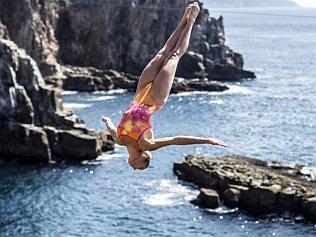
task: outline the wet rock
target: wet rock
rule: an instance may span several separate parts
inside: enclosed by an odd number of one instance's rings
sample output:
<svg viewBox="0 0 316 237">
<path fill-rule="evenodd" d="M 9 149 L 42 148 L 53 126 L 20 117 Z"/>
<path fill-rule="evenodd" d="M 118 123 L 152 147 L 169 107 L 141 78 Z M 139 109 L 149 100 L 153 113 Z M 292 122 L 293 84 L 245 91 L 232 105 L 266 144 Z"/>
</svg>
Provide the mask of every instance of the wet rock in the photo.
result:
<svg viewBox="0 0 316 237">
<path fill-rule="evenodd" d="M 239 80 L 243 78 L 256 78 L 255 74 L 252 72 L 244 70 L 241 70 L 237 68 L 233 65 L 225 64 L 227 65 L 218 64 L 208 71 L 208 78 L 213 79 L 211 80 L 226 81 L 230 81 Z"/>
<path fill-rule="evenodd" d="M 242 192 L 241 193 L 241 206 L 246 209 L 253 214 L 258 215 L 263 214 L 267 214 L 272 213 L 276 211 L 277 201 L 277 195 L 273 191 L 268 188 L 258 187 L 259 188 L 253 187 L 249 187 L 248 191 Z"/>
<path fill-rule="evenodd" d="M 51 154 L 50 150 L 47 136 L 45 132 L 39 127 L 29 124 L 16 123 L 12 121 L 4 121 L 0 120 L 0 159 L 11 160 L 18 160 L 24 163 L 48 163 L 51 159 Z"/>
<path fill-rule="evenodd" d="M 304 214 L 304 216 L 308 219 L 312 220 L 315 224 L 316 220 L 316 197 L 315 196 L 302 200 L 302 206 Z"/>
<path fill-rule="evenodd" d="M 100 140 L 101 146 L 101 151 L 105 152 L 108 151 L 113 150 L 114 142 L 114 140 L 112 136 L 108 133 L 95 130 L 89 130 L 88 133 L 89 135 L 98 137 L 99 142 Z"/>
<path fill-rule="evenodd" d="M 135 91 L 136 89 L 138 77 L 130 75 L 128 76 L 123 73 L 120 73 L 114 70 L 102 70 L 92 67 L 82 67 L 67 65 L 62 66 L 62 70 L 64 77 L 62 81 L 64 90 L 84 91 L 88 92 L 91 91 L 95 91 L 115 89 L 125 89 L 131 91 Z"/>
<path fill-rule="evenodd" d="M 219 195 L 216 191 L 211 189 L 202 188 L 201 187 L 200 192 L 197 198 L 191 201 L 192 204 L 196 205 L 201 207 L 214 209 L 218 207 L 220 203 L 220 200 Z"/>
<path fill-rule="evenodd" d="M 13 42 L 8 40 L 0 39 L 0 141 L 1 145 L 0 152 L 0 158 L 7 160 L 16 160 L 24 162 L 47 162 L 53 159 L 81 160 L 86 159 L 95 159 L 100 153 L 103 146 L 113 150 L 113 143 L 109 140 L 105 142 L 105 135 L 101 135 L 88 130 L 80 119 L 71 112 L 63 109 L 61 98 L 61 91 L 51 86 L 46 84 L 37 66 L 36 62 Z M 44 127 L 51 127 L 48 130 Z"/>
<path fill-rule="evenodd" d="M 66 74 L 65 72 L 66 77 L 63 81 L 63 89 L 66 90 L 87 91 L 87 92 L 92 91 L 104 90 L 108 90 L 113 88 L 112 82 L 110 77 L 105 74 L 101 75 L 94 75 L 94 73 L 96 69 L 91 72 L 91 68 L 83 69 L 80 72 L 76 71 L 72 72 L 66 71 Z"/>
<path fill-rule="evenodd" d="M 267 162 L 256 159 L 234 155 L 217 158 L 196 157 L 189 155 L 183 163 L 174 163 L 174 173 L 182 180 L 192 182 L 202 188 L 210 188 L 217 191 L 225 205 L 232 207 L 238 207 L 256 215 L 269 214 L 277 214 L 282 215 L 285 213 L 292 213 L 291 216 L 296 216 L 300 215 L 309 220 L 316 223 L 315 213 L 316 193 L 316 183 L 305 178 L 307 177 L 299 172 L 292 172 L 295 168 L 283 166 L 283 168 L 268 165 Z"/>
<path fill-rule="evenodd" d="M 223 198 L 224 204 L 228 206 L 233 208 L 238 206 L 240 201 L 240 191 L 238 189 L 234 188 L 227 188 L 223 193 Z"/>
<path fill-rule="evenodd" d="M 95 159 L 101 152 L 101 147 L 98 139 L 94 136 L 86 134 L 79 130 L 54 130 L 46 127 L 46 131 L 50 129 L 49 133 L 49 138 L 52 152 L 57 160 L 65 160 L 78 161 Z"/>
<path fill-rule="evenodd" d="M 209 81 L 209 80 L 205 78 L 203 79 L 195 79 L 187 80 L 180 78 L 175 78 L 171 91 L 171 93 L 187 92 L 194 91 L 217 91 L 221 92 L 229 89 L 229 87 L 219 83 L 213 81 Z"/>
<path fill-rule="evenodd" d="M 204 60 L 203 55 L 195 53 L 191 51 L 189 51 L 182 57 L 179 63 L 177 70 L 177 75 L 180 77 L 188 78 L 205 77 L 206 73 L 205 72 L 205 68 L 203 60 Z"/>
</svg>

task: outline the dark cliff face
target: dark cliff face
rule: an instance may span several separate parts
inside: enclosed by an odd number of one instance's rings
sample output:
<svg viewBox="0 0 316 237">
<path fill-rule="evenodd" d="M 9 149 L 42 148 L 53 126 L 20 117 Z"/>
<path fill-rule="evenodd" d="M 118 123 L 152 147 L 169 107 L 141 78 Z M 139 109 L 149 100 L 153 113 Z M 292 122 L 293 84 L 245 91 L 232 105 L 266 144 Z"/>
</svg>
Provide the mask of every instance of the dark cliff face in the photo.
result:
<svg viewBox="0 0 316 237">
<path fill-rule="evenodd" d="M 0 0 L 0 18 L 5 26 L 7 27 L 9 37 L 21 48 L 25 49 L 30 56 L 35 59 L 44 76 L 50 75 L 56 72 L 55 65 L 57 61 L 56 58 L 58 50 L 58 43 L 55 37 L 55 25 L 58 18 L 58 12 L 60 7 L 57 3 L 57 0 L 44 1 L 40 0 Z"/>
<path fill-rule="evenodd" d="M 60 89 L 47 84 L 42 75 L 47 76 L 54 75 L 62 78 L 61 68 L 57 61 L 58 45 L 55 35 L 55 31 L 59 10 L 62 6 L 61 1 L 46 1 L 28 0 L 20 1 L 14 0 L 10 1 L 0 0 L 0 145 L 0 160 L 16 160 L 24 162 L 46 162 L 59 159 L 68 160 L 76 160 L 95 159 L 102 151 L 113 149 L 113 143 L 108 135 L 104 133 L 86 129 L 84 123 L 71 112 L 63 109 Z"/>
<path fill-rule="evenodd" d="M 88 4 L 83 1 L 71 1 L 68 7 L 63 8 L 60 12 L 56 32 L 60 47 L 59 53 L 60 59 L 63 63 L 84 66 L 93 66 L 99 68 L 112 68 L 117 70 L 139 75 L 145 66 L 163 45 L 176 27 L 187 5 L 185 0 L 170 1 L 166 0 L 145 0 L 143 1 L 132 1 L 135 3 L 129 5 L 124 1 L 108 2 L 92 1 Z M 229 65 L 238 70 L 243 68 L 241 55 L 234 53 L 229 47 L 225 46 L 224 26 L 222 16 L 218 20 L 210 17 L 208 10 L 203 7 L 193 30 L 189 51 L 181 62 L 176 75 L 189 78 L 206 76 L 207 72 L 211 75 L 215 65 Z"/>
<path fill-rule="evenodd" d="M 166 0 L 158 1 L 133 1 L 134 5 L 126 3 L 129 1 L 119 0 L 121 1 L 90 1 L 90 4 L 84 4 L 88 1 L 74 1 L 67 7 L 60 11 L 60 15 L 56 32 L 60 45 L 60 58 L 63 63 L 85 66 L 93 66 L 99 68 L 110 68 L 135 74 L 139 74 L 146 64 L 163 45 L 165 41 L 176 25 L 185 6 L 185 0 L 170 1 Z"/>
<path fill-rule="evenodd" d="M 8 30 L 8 36 L 36 60 L 42 73 L 46 77 L 60 71 L 55 62 L 79 66 L 91 66 L 101 69 L 114 69 L 132 74 L 139 75 L 145 66 L 163 45 L 178 23 L 187 4 L 187 0 L 135 0 L 131 2 L 123 0 L 112 1 L 84 0 L 54 0 L 50 1 L 30 0 L 14 0 L 8 1 L 0 0 L 0 18 Z M 252 73 L 242 71 L 243 63 L 242 56 L 233 52 L 229 47 L 225 46 L 223 19 L 210 18 L 208 10 L 202 8 L 192 33 L 192 39 L 189 47 L 189 51 L 180 62 L 177 72 L 177 76 L 189 78 L 198 77 L 207 77 L 211 79 L 225 80 L 255 77 Z"/>
<path fill-rule="evenodd" d="M 105 143 L 106 135 L 98 132 L 86 129 L 81 121 L 70 111 L 63 110 L 61 99 L 60 90 L 46 84 L 35 61 L 22 49 L 18 48 L 16 44 L 12 41 L 0 39 L 0 145 L 0 159 L 11 160 L 18 160 L 26 162 L 47 162 L 56 159 L 76 160 L 93 159 L 99 155 L 103 147 L 110 145 Z"/>
<path fill-rule="evenodd" d="M 0 18 L 0 38 L 8 39 L 9 37 L 8 32 L 6 26 L 2 24 L 1 19 Z"/>
</svg>

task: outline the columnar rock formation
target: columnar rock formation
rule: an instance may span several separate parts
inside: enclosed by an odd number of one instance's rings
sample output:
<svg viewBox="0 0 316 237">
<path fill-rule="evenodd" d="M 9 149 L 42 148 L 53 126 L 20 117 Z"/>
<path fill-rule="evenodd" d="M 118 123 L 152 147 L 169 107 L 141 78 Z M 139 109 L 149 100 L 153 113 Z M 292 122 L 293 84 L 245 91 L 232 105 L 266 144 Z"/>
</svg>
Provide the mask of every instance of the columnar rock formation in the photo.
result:
<svg viewBox="0 0 316 237">
<path fill-rule="evenodd" d="M 304 172 L 300 167 L 294 168 L 277 165 L 267 165 L 267 162 L 259 160 L 235 155 L 216 158 L 196 157 L 189 155 L 183 163 L 174 163 L 174 173 L 182 180 L 192 182 L 201 188 L 201 193 L 193 203 L 202 207 L 213 208 L 218 207 L 220 199 L 226 205 L 232 207 L 239 207 L 255 215 L 276 213 L 286 216 L 294 216 L 298 214 L 315 223 L 316 223 L 316 181 L 311 181 L 312 173 Z"/>
<path fill-rule="evenodd" d="M 82 122 L 70 111 L 65 111 L 62 106 L 60 90 L 46 84 L 39 70 L 35 61 L 22 49 L 18 48 L 14 42 L 2 39 L 0 39 L 0 145 L 0 159 L 13 160 L 17 159 L 21 161 L 30 162 L 47 162 L 56 159 L 78 160 L 93 159 L 99 155 L 102 149 L 113 149 L 113 143 L 109 141 L 107 135 L 93 130 L 87 130 Z"/>
</svg>

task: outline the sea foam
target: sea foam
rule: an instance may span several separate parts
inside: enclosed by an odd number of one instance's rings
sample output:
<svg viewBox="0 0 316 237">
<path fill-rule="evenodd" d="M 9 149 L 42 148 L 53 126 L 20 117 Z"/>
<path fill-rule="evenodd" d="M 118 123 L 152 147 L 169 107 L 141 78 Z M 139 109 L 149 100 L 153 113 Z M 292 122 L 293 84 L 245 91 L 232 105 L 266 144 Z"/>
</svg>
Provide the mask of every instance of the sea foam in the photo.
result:
<svg viewBox="0 0 316 237">
<path fill-rule="evenodd" d="M 194 191 L 180 184 L 175 180 L 161 179 L 163 180 L 154 180 L 146 183 L 144 184 L 153 188 L 155 192 L 151 194 L 147 194 L 142 197 L 144 202 L 148 205 L 161 206 L 171 206 L 182 205 L 186 203 L 194 198 L 198 195 L 198 191 Z"/>
<path fill-rule="evenodd" d="M 88 104 L 76 103 L 63 103 L 63 107 L 67 109 L 79 109 L 88 108 L 93 106 L 92 104 Z"/>
</svg>

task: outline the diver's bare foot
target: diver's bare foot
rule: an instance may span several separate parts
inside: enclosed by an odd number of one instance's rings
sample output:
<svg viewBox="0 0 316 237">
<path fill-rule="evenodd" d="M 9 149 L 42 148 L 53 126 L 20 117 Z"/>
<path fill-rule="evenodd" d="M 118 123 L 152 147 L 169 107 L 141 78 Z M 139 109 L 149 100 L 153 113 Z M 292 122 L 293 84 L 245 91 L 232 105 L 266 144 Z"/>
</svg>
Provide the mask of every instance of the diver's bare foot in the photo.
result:
<svg viewBox="0 0 316 237">
<path fill-rule="evenodd" d="M 196 19 L 200 11 L 200 8 L 197 2 L 195 2 L 193 3 L 191 9 L 192 7 L 191 13 L 189 17 L 189 21 L 194 22 L 195 22 Z"/>
<path fill-rule="evenodd" d="M 189 20 L 190 17 L 193 4 L 189 4 L 186 9 L 186 10 L 184 14 L 184 18 L 187 20 L 185 21 Z"/>
<path fill-rule="evenodd" d="M 189 4 L 186 8 L 186 9 L 182 17 L 180 25 L 185 25 L 189 19 L 191 14 L 191 11 L 193 4 Z"/>
</svg>

